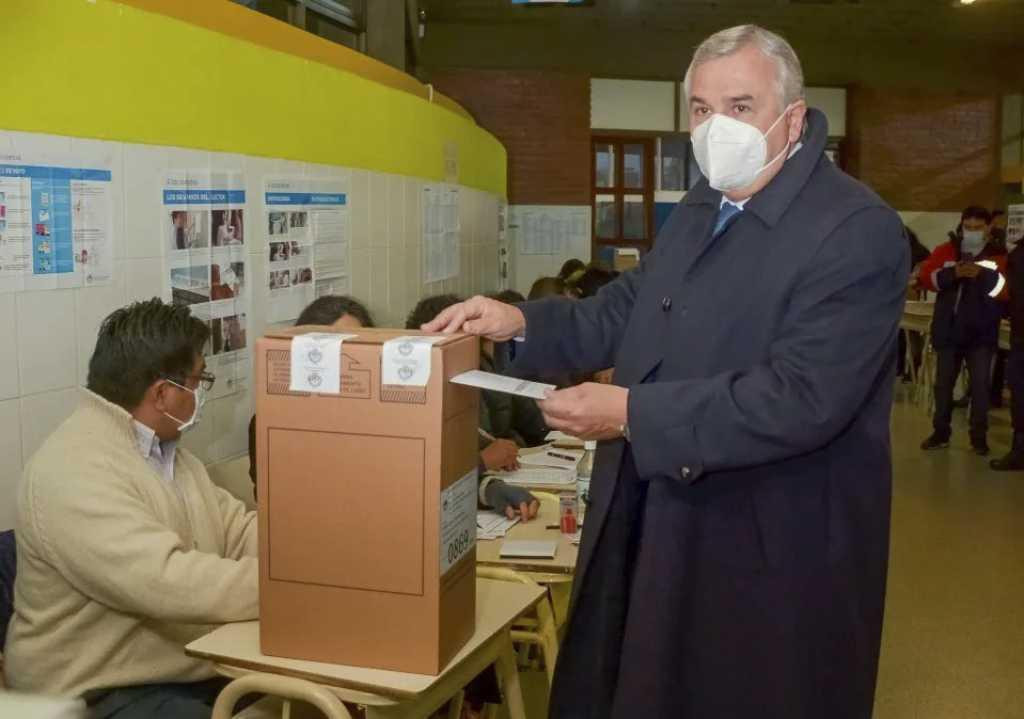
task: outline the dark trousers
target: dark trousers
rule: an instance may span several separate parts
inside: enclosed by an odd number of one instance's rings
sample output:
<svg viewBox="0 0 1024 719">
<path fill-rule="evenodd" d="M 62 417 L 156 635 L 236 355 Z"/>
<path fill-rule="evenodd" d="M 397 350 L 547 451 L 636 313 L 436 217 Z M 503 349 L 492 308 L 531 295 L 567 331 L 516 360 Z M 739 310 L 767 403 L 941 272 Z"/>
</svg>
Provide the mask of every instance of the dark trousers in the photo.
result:
<svg viewBox="0 0 1024 719">
<path fill-rule="evenodd" d="M 998 349 L 996 353 L 992 371 L 992 377 L 991 396 L 993 405 L 998 407 L 1002 406 L 1003 391 L 1006 380 L 1005 378 L 1008 359 L 1008 350 Z"/>
<path fill-rule="evenodd" d="M 112 689 L 90 703 L 88 719 L 209 719 L 217 696 L 227 683 L 227 679 L 215 678 L 206 681 L 191 683 L 142 685 Z M 258 695 L 246 697 L 236 705 L 238 711 L 257 699 Z"/>
<path fill-rule="evenodd" d="M 1024 346 L 1011 348 L 1007 362 L 1007 379 L 1011 393 L 1011 416 L 1014 433 L 1024 433 Z"/>
<path fill-rule="evenodd" d="M 970 409 L 970 431 L 972 440 L 985 438 L 987 432 L 990 397 L 990 375 L 992 359 L 997 348 L 990 346 L 944 348 L 936 350 L 937 361 L 934 391 L 935 397 L 935 412 L 933 418 L 933 426 L 937 434 L 948 438 L 951 433 L 951 423 L 954 389 L 962 365 L 966 362 L 969 375 L 971 404 Z"/>
</svg>

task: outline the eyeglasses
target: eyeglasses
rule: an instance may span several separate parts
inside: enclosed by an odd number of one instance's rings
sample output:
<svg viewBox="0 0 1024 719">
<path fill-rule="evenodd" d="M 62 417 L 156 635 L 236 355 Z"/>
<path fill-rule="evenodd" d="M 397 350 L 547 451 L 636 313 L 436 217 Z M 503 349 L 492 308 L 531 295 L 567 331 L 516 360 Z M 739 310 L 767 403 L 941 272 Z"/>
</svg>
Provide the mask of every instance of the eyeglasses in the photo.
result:
<svg viewBox="0 0 1024 719">
<path fill-rule="evenodd" d="M 209 392 L 212 388 L 216 380 L 215 374 L 207 372 L 203 372 L 197 375 L 182 376 L 177 378 L 168 376 L 164 378 L 175 383 L 177 379 L 182 379 L 181 386 L 188 388 L 190 381 L 194 381 L 197 387 L 201 385 L 205 391 Z"/>
</svg>

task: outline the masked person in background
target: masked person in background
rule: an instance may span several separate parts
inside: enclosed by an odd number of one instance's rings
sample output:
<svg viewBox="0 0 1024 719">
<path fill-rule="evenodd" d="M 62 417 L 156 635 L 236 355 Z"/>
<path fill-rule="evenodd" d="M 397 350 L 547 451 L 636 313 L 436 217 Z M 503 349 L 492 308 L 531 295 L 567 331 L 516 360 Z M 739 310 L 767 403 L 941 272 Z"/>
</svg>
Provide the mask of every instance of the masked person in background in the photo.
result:
<svg viewBox="0 0 1024 719">
<path fill-rule="evenodd" d="M 925 450 L 949 447 L 954 387 L 962 365 L 966 362 L 970 381 L 970 441 L 975 452 L 983 456 L 988 454 L 987 433 L 990 398 L 990 372 L 992 360 L 998 346 L 999 325 L 1008 292 L 1005 278 L 1006 254 L 989 236 L 990 213 L 982 207 L 972 206 L 964 209 L 958 229 L 950 234 L 950 240 L 934 250 L 921 269 L 920 281 L 923 288 L 937 293 L 931 331 L 931 340 L 937 356 L 933 432 L 920 446 Z"/>
<path fill-rule="evenodd" d="M 6 644 L 5 674 L 13 689 L 40 694 L 82 696 L 90 707 L 89 717 L 207 719 L 223 681 L 216 678 L 211 663 L 184 655 L 183 646 L 207 632 L 210 625 L 252 619 L 258 617 L 257 515 L 211 481 L 200 459 L 178 446 L 182 433 L 196 426 L 215 377 L 206 372 L 202 351 L 210 330 L 187 309 L 154 299 L 114 311 L 101 325 L 80 407 L 48 438 L 27 465 L 18 499 L 15 609 Z"/>
</svg>

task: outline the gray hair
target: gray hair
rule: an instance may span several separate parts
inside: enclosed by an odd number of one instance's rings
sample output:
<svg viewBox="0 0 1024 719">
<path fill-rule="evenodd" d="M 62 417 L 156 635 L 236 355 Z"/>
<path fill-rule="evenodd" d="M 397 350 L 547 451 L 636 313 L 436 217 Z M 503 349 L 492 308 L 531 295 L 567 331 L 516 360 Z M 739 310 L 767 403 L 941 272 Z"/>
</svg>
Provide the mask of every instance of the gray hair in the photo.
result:
<svg viewBox="0 0 1024 719">
<path fill-rule="evenodd" d="M 757 47 L 763 54 L 774 61 L 777 69 L 776 78 L 777 90 L 781 110 L 796 101 L 804 98 L 804 79 L 801 63 L 791 45 L 781 36 L 756 25 L 748 24 L 725 29 L 710 36 L 697 47 L 684 79 L 684 92 L 687 103 L 689 101 L 692 75 L 696 67 L 707 62 L 731 55 L 750 45 Z"/>
</svg>

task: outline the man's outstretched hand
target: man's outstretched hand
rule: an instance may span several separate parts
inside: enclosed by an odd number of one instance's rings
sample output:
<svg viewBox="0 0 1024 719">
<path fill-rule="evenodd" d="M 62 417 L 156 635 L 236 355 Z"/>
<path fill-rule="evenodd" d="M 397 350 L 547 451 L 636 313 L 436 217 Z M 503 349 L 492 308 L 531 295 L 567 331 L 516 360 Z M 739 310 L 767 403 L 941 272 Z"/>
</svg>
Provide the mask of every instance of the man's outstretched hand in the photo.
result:
<svg viewBox="0 0 1024 719">
<path fill-rule="evenodd" d="M 481 296 L 476 296 L 468 300 L 451 306 L 444 310 L 432 321 L 422 325 L 421 330 L 434 333 L 440 332 L 448 334 L 458 332 L 463 332 L 500 342 L 524 335 L 525 327 L 525 318 L 522 312 L 514 306 Z"/>
</svg>

